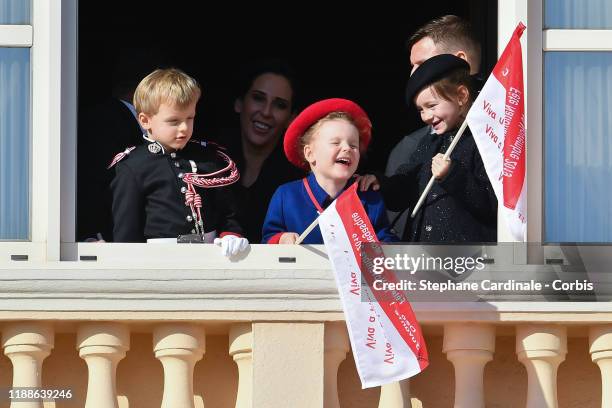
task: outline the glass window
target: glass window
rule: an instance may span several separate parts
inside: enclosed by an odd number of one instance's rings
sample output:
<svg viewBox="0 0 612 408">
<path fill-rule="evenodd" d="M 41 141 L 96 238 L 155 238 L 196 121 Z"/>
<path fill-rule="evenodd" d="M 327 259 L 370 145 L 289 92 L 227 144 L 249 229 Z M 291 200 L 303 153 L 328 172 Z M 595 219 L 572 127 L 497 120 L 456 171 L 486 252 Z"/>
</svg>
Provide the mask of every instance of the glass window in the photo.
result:
<svg viewBox="0 0 612 408">
<path fill-rule="evenodd" d="M 545 29 L 612 29 L 612 1 L 608 0 L 546 0 L 545 5 Z"/>
<path fill-rule="evenodd" d="M 7 25 L 11 24 L 22 25 L 27 25 L 31 24 L 30 18 L 31 8 L 31 1 L 25 0 L 0 0 L 0 24 Z"/>
<path fill-rule="evenodd" d="M 29 199 L 30 189 L 30 112 L 31 100 L 30 85 L 31 81 L 30 68 L 30 48 L 0 48 L 0 240 L 29 240 L 30 222 L 30 203 Z"/>
<path fill-rule="evenodd" d="M 612 53 L 602 52 L 547 52 L 544 59 L 545 79 L 544 89 L 545 111 L 544 137 L 545 141 L 545 239 L 549 242 L 612 242 L 612 108 Z"/>
</svg>

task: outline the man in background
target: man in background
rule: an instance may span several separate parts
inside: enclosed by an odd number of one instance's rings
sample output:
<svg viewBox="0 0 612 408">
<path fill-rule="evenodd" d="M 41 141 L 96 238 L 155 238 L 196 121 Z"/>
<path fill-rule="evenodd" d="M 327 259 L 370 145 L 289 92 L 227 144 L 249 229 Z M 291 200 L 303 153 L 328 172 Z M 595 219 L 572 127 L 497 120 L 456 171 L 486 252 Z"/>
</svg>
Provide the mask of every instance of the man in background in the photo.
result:
<svg viewBox="0 0 612 408">
<path fill-rule="evenodd" d="M 411 73 L 426 60 L 440 54 L 452 54 L 466 60 L 470 66 L 470 74 L 474 75 L 479 72 L 481 59 L 481 45 L 473 33 L 469 22 L 455 15 L 446 15 L 430 21 L 421 27 L 412 35 L 407 44 L 410 51 L 410 62 L 412 66 Z M 399 167 L 407 162 L 423 137 L 431 132 L 430 126 L 425 126 L 405 136 L 395 146 L 390 153 L 385 171 L 385 176 L 391 176 L 396 173 Z M 388 211 L 388 216 L 393 230 L 398 236 L 402 237 L 411 208 L 400 213 Z"/>
</svg>

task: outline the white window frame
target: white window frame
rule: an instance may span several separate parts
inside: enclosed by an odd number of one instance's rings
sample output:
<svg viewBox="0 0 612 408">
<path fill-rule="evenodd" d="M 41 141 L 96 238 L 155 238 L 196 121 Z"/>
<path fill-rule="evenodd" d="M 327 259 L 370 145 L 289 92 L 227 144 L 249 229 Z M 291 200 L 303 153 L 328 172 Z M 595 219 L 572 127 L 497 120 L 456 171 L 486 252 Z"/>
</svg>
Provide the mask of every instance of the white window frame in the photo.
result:
<svg viewBox="0 0 612 408">
<path fill-rule="evenodd" d="M 498 57 L 502 53 L 518 23 L 523 22 L 527 27 L 521 39 L 522 50 L 525 99 L 525 111 L 527 135 L 526 151 L 527 157 L 527 212 L 528 216 L 527 227 L 527 242 L 541 242 L 542 234 L 543 204 L 542 193 L 542 176 L 543 172 L 542 161 L 543 154 L 542 145 L 542 120 L 543 116 L 542 93 L 542 19 L 543 15 L 542 0 L 504 0 L 498 2 Z M 516 241 L 511 235 L 501 211 L 498 211 L 498 242 L 509 242 Z M 516 255 L 526 261 L 527 249 Z M 529 261 L 537 261 L 541 256 L 536 257 L 529 255 Z"/>
<path fill-rule="evenodd" d="M 542 66 L 544 57 L 543 52 L 569 51 L 588 52 L 608 52 L 612 51 L 612 29 L 542 29 L 542 55 L 540 59 Z M 542 202 L 542 221 L 540 222 L 541 228 L 541 242 L 544 242 L 545 236 L 544 214 L 543 201 Z M 546 0 L 536 0 L 541 3 L 542 10 L 544 8 Z M 545 82 L 543 72 L 541 76 L 542 80 L 541 83 Z M 543 181 L 541 190 L 543 195 L 544 179 Z M 539 123 L 543 124 L 543 118 Z M 542 108 L 544 102 L 542 97 Z M 542 154 L 542 163 L 544 159 Z"/>
<path fill-rule="evenodd" d="M 0 241 L 0 261 L 10 260 L 12 255 L 22 256 L 26 255 L 30 258 L 40 259 L 44 251 L 40 243 L 36 244 L 33 240 L 35 225 L 31 215 L 32 213 L 32 205 L 30 204 L 29 222 L 30 224 L 30 241 L 26 242 L 21 241 L 17 242 L 5 241 Z M 27 25 L 0 25 L 0 47 L 32 48 L 34 39 L 33 32 L 33 24 Z M 33 51 L 30 54 L 30 66 L 32 67 Z M 30 154 L 30 167 L 32 170 L 32 154 Z M 32 204 L 34 198 L 32 193 L 29 199 Z M 32 190 L 32 183 L 29 179 L 30 191 Z"/>
<path fill-rule="evenodd" d="M 60 240 L 74 241 L 74 199 L 70 200 L 76 190 L 73 181 L 76 154 L 71 153 L 76 150 L 76 0 L 32 0 L 32 17 L 30 25 L 20 25 L 0 26 L 0 46 L 31 47 L 31 145 L 30 164 L 31 168 L 30 195 L 31 208 L 30 213 L 30 242 L 0 242 L 0 262 L 16 262 L 12 258 L 34 262 L 51 262 L 60 260 Z"/>
<path fill-rule="evenodd" d="M 32 48 L 33 34 L 32 25 L 0 25 L 0 47 Z M 34 245 L 30 242 L 18 242 L 2 241 L 0 244 L 0 259 L 10 259 L 12 255 L 25 255 L 31 252 L 35 257 L 39 258 L 42 253 L 42 245 Z M 30 211 L 30 230 L 34 229 Z M 34 198 L 30 196 L 30 202 Z M 29 56 L 32 60 L 32 55 Z"/>
<path fill-rule="evenodd" d="M 498 56 L 502 52 L 509 38 L 519 21 L 523 22 L 528 26 L 522 38 L 522 44 L 526 100 L 527 156 L 528 215 L 527 242 L 544 242 L 545 234 L 544 224 L 545 214 L 543 194 L 544 186 L 543 113 L 544 109 L 543 88 L 543 59 L 545 51 L 612 51 L 612 30 L 544 29 L 544 0 L 499 0 L 498 5 Z M 498 219 L 498 241 L 512 241 L 504 220 Z M 541 251 L 529 251 L 529 262 L 541 262 L 543 255 Z"/>
</svg>

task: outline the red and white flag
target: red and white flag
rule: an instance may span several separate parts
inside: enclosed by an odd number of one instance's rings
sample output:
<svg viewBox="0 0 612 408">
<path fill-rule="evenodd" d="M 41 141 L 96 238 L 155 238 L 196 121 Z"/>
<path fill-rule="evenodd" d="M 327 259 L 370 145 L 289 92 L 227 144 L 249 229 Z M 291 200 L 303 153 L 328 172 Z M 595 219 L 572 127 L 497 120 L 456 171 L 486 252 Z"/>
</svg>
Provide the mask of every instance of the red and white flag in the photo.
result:
<svg viewBox="0 0 612 408">
<path fill-rule="evenodd" d="M 527 192 L 526 177 L 525 129 L 523 71 L 520 38 L 526 27 L 519 23 L 499 60 L 467 115 L 467 121 L 479 150 L 488 175 L 499 202 L 503 203 L 502 210 L 510 231 L 515 239 L 522 242 L 526 241 L 526 225 L 527 217 L 526 196 Z"/>
<path fill-rule="evenodd" d="M 383 280 L 387 282 L 397 282 L 394 273 L 386 270 L 381 274 L 375 274 L 372 267 L 362 268 L 362 257 L 369 259 L 384 255 L 376 237 L 376 233 L 356 193 L 357 183 L 354 183 L 319 216 L 319 224 L 330 261 L 331 261 L 344 312 L 356 366 L 363 389 L 401 380 L 416 375 L 428 366 L 428 354 L 421 330 L 410 305 L 402 291 L 380 291 L 372 290 L 374 279 Z M 362 286 L 362 278 L 368 284 Z"/>
</svg>

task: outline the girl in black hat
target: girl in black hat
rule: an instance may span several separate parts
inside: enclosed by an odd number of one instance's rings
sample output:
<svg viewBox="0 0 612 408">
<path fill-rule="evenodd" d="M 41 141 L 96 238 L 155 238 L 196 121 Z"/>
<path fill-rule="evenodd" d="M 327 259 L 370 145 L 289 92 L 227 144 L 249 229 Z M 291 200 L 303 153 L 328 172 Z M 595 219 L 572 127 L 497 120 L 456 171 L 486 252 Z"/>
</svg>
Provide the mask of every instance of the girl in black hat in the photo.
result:
<svg viewBox="0 0 612 408">
<path fill-rule="evenodd" d="M 362 191 L 372 186 L 375 190 L 380 189 L 388 210 L 399 211 L 413 208 L 432 175 L 436 177 L 436 182 L 428 194 L 424 203 L 414 218 L 409 220 L 403 237 L 403 241 L 456 243 L 475 242 L 496 242 L 497 201 L 472 135 L 467 128 L 448 160 L 443 157 L 468 112 L 475 96 L 472 90 L 468 64 L 462 59 L 450 54 L 443 54 L 427 59 L 412 75 L 407 86 L 407 102 L 415 104 L 423 121 L 431 127 L 431 134 L 424 137 L 406 165 L 400 167 L 395 175 L 388 177 L 381 175 L 366 175 L 359 180 Z"/>
</svg>

